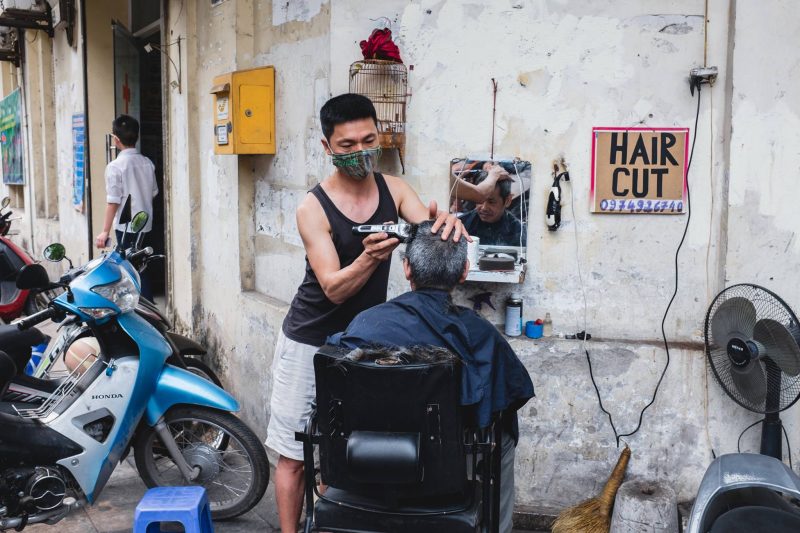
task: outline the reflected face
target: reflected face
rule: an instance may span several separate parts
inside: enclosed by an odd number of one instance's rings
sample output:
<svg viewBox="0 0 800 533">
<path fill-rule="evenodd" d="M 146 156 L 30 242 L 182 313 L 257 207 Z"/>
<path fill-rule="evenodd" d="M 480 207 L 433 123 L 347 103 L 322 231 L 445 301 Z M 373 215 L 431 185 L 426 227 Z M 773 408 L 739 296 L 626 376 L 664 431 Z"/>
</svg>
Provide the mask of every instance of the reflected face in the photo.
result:
<svg viewBox="0 0 800 533">
<path fill-rule="evenodd" d="M 379 144 L 378 133 L 376 125 L 372 118 L 364 118 L 336 125 L 328 141 L 322 140 L 327 153 L 344 154 L 350 153 L 372 148 L 376 148 Z"/>
<path fill-rule="evenodd" d="M 501 196 L 498 187 L 495 187 L 490 197 L 484 202 L 476 205 L 478 217 L 485 223 L 496 223 L 501 219 L 506 209 L 510 204 L 512 199 L 512 195 L 509 195 L 504 201 Z"/>
</svg>

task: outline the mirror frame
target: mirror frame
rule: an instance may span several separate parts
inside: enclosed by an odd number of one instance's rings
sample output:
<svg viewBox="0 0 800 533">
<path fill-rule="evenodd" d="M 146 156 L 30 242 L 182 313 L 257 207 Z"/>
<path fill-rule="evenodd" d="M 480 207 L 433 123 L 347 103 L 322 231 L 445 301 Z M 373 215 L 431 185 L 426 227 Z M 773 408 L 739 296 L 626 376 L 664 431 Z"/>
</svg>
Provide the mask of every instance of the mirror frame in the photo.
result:
<svg viewBox="0 0 800 533">
<path fill-rule="evenodd" d="M 58 242 L 54 242 L 45 247 L 42 253 L 43 258 L 48 261 L 57 263 L 60 262 L 66 258 L 66 251 L 65 247 L 62 243 Z M 49 250 L 58 249 L 59 246 L 62 253 L 60 258 L 53 258 Z"/>
<path fill-rule="evenodd" d="M 149 215 L 144 211 L 140 211 L 135 214 L 131 220 L 130 225 L 130 233 L 138 233 L 142 231 L 147 224 L 149 220 Z"/>
</svg>

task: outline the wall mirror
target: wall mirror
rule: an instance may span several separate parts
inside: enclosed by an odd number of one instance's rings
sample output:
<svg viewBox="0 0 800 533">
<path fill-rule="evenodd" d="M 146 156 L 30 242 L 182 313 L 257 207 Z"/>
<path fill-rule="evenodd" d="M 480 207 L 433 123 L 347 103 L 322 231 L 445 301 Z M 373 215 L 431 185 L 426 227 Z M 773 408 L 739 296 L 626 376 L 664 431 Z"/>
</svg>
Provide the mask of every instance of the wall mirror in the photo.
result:
<svg viewBox="0 0 800 533">
<path fill-rule="evenodd" d="M 449 168 L 450 182 L 450 211 L 458 213 L 469 234 L 480 239 L 475 251 L 471 251 L 472 272 L 468 279 L 486 278 L 476 272 L 506 272 L 505 278 L 514 271 L 519 275 L 512 275 L 508 281 L 521 281 L 524 269 L 527 236 L 528 214 L 532 162 L 517 158 L 469 156 L 451 159 Z M 502 281 L 495 276 L 484 281 Z M 481 261 L 484 257 L 491 260 Z"/>
</svg>

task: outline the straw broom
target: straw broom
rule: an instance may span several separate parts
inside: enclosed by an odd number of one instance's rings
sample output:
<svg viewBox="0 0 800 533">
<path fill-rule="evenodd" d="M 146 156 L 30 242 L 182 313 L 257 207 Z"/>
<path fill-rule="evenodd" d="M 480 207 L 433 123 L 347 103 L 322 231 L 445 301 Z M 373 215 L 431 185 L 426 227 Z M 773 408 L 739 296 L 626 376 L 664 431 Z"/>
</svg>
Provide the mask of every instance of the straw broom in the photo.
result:
<svg viewBox="0 0 800 533">
<path fill-rule="evenodd" d="M 555 521 L 552 528 L 553 533 L 609 533 L 613 508 L 616 494 L 623 480 L 630 456 L 630 449 L 626 446 L 622 452 L 608 480 L 599 495 L 570 508 L 564 510 Z"/>
</svg>

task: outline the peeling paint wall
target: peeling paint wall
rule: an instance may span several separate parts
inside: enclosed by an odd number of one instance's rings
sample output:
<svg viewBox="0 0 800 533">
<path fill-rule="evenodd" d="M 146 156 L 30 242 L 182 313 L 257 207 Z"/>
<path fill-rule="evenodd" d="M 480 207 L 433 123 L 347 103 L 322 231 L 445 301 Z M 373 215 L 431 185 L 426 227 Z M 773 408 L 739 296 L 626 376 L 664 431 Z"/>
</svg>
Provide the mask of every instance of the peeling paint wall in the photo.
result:
<svg viewBox="0 0 800 533">
<path fill-rule="evenodd" d="M 673 288 L 673 257 L 686 217 L 601 216 L 589 214 L 591 132 L 592 126 L 693 126 L 696 102 L 688 93 L 687 70 L 704 62 L 704 2 L 581 2 L 396 2 L 376 4 L 366 2 L 334 4 L 331 21 L 340 38 L 332 38 L 332 93 L 347 90 L 347 65 L 358 57 L 357 42 L 372 30 L 366 19 L 389 16 L 405 62 L 415 67 L 410 73 L 407 177 L 424 200 L 447 201 L 447 162 L 452 158 L 490 149 L 492 114 L 491 77 L 498 81 L 495 152 L 532 160 L 534 168 L 527 278 L 523 286 L 466 284 L 456 298 L 467 306 L 472 294 L 490 289 L 499 310 L 484 312 L 492 322 L 503 323 L 503 299 L 512 292 L 524 296 L 526 321 L 551 312 L 557 334 L 583 330 L 583 302 L 574 241 L 577 232 L 583 278 L 587 291 L 587 329 L 603 343 L 590 343 L 598 384 L 621 434 L 634 429 L 640 409 L 648 403 L 666 356 L 659 343 L 661 318 Z M 619 454 L 608 422 L 599 409 L 582 349 L 575 342 L 515 340 L 513 345 L 532 375 L 538 396 L 522 411 L 522 437 L 517 460 L 517 503 L 560 508 L 592 495 L 604 482 Z M 728 429 L 704 411 L 707 378 L 702 351 L 695 349 L 671 350 L 672 364 L 654 406 L 647 412 L 641 432 L 627 440 L 634 450 L 630 474 L 667 480 L 684 500 L 690 498 L 710 457 L 710 449 L 730 451 L 729 433 L 746 418 L 741 412 Z M 681 259 L 681 289 L 666 326 L 670 340 L 699 344 L 706 305 L 718 286 L 715 240 L 720 228 L 712 222 L 726 186 L 722 168 L 711 168 L 712 151 L 722 152 L 724 137 L 717 132 L 724 109 L 721 97 L 711 106 L 705 93 L 692 172 L 694 218 Z M 572 181 L 564 186 L 563 227 L 556 233 L 547 231 L 543 220 L 553 160 L 563 155 L 569 164 Z M 727 36 L 724 30 L 708 61 L 724 70 Z M 727 7 L 721 4 L 708 18 L 727 27 Z M 394 271 L 392 291 L 407 290 L 398 268 Z"/>
<path fill-rule="evenodd" d="M 227 386 L 242 400 L 245 418 L 264 436 L 270 390 L 270 369 L 276 333 L 303 273 L 303 252 L 293 212 L 306 191 L 331 171 L 319 141 L 318 109 L 330 95 L 347 91 L 349 64 L 361 57 L 357 42 L 367 37 L 379 17 L 388 17 L 405 62 L 410 66 L 406 178 L 424 199 L 447 205 L 447 161 L 467 153 L 488 150 L 491 137 L 491 77 L 498 79 L 496 152 L 532 160 L 534 167 L 527 278 L 523 286 L 468 284 L 457 292 L 459 303 L 477 291 L 492 290 L 498 304 L 512 291 L 524 296 L 527 320 L 551 312 L 557 334 L 583 329 L 583 303 L 575 247 L 576 235 L 587 296 L 587 327 L 596 340 L 589 344 L 599 387 L 621 433 L 634 429 L 640 409 L 648 403 L 666 358 L 661 339 L 661 318 L 674 286 L 673 261 L 686 216 L 606 216 L 589 214 L 591 127 L 596 126 L 694 126 L 696 100 L 688 93 L 688 70 L 705 62 L 721 69 L 716 87 L 703 90 L 691 180 L 692 219 L 680 258 L 680 289 L 666 324 L 671 363 L 654 405 L 646 412 L 641 431 L 627 440 L 634 451 L 629 474 L 668 481 L 683 501 L 691 498 L 712 455 L 735 451 L 738 432 L 758 418 L 731 402 L 711 377 L 702 348 L 702 328 L 708 303 L 728 282 L 748 281 L 767 285 L 800 310 L 800 291 L 791 277 L 800 265 L 794 199 L 797 195 L 799 53 L 791 46 L 800 26 L 787 1 L 751 3 L 708 0 L 708 25 L 702 0 L 550 1 L 514 0 L 493 2 L 366 0 L 304 1 L 230 0 L 217 6 L 173 0 L 168 5 L 170 30 L 187 36 L 185 93 L 170 93 L 172 301 L 177 318 L 213 347 L 211 362 L 221 369 Z M 538 395 L 521 412 L 522 437 L 517 455 L 517 504 L 561 508 L 595 493 L 605 480 L 619 453 L 606 417 L 599 410 L 581 345 L 573 341 L 516 339 L 511 342 L 532 374 Z M 261 65 L 276 66 L 278 148 L 276 156 L 214 156 L 209 88 L 214 75 Z M 552 159 L 565 156 L 573 180 L 565 186 L 564 222 L 559 232 L 547 232 L 543 219 Z M 407 290 L 395 257 L 390 294 Z M 394 152 L 382 160 L 386 172 L 400 173 Z M 748 451 L 756 448 L 757 430 L 741 441 Z M 788 424 L 790 440 L 800 443 L 800 428 Z M 502 306 L 486 318 L 501 324 Z M 796 419 L 795 407 L 783 419 Z"/>
<path fill-rule="evenodd" d="M 329 96 L 329 9 L 326 3 L 287 3 L 266 1 L 228 1 L 218 4 L 173 1 L 167 6 L 171 37 L 186 36 L 187 77 L 184 93 L 169 92 L 172 255 L 172 303 L 179 322 L 211 347 L 209 361 L 220 370 L 226 383 L 242 401 L 244 418 L 265 437 L 270 389 L 270 370 L 276 336 L 299 276 L 303 256 L 294 221 L 296 201 L 324 169 L 323 153 L 315 132 L 319 129 L 312 111 Z M 276 70 L 277 156 L 216 156 L 213 152 L 213 136 L 204 135 L 212 119 L 212 99 L 209 93 L 214 76 L 232 71 L 273 64 Z"/>
</svg>

